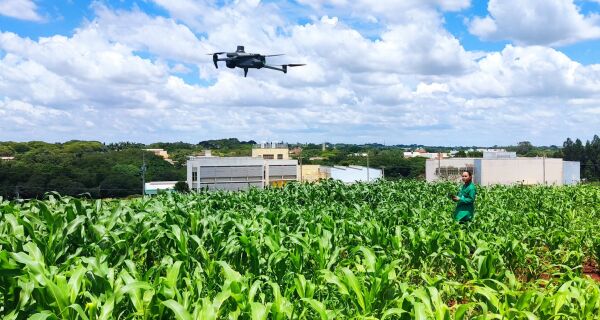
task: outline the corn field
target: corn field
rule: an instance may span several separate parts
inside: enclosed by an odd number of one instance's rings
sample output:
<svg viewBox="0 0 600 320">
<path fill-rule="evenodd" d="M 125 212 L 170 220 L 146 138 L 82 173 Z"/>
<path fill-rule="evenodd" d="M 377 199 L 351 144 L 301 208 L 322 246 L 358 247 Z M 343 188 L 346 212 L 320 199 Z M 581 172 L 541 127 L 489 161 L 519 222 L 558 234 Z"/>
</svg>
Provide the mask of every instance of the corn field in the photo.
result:
<svg viewBox="0 0 600 320">
<path fill-rule="evenodd" d="M 85 200 L 50 194 L 42 201 L 12 202 L 0 199 L 0 316 L 5 319 L 378 319 L 600 319 L 600 284 L 582 273 L 582 264 L 600 260 L 600 188 L 596 186 L 546 187 L 497 187 L 479 188 L 474 222 L 460 226 L 450 218 L 455 205 L 445 195 L 458 189 L 455 184 L 429 184 L 418 181 L 381 182 L 346 186 L 329 180 L 318 185 L 290 184 L 282 188 L 233 193 L 165 194 L 153 198 L 126 200 Z"/>
</svg>

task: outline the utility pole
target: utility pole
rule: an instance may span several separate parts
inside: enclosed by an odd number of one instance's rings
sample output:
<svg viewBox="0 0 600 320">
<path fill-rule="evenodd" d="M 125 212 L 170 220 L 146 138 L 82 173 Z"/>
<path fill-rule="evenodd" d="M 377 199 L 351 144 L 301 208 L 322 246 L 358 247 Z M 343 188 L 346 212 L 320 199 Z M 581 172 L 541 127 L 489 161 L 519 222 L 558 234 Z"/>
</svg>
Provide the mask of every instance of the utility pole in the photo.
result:
<svg viewBox="0 0 600 320">
<path fill-rule="evenodd" d="M 438 151 L 438 176 L 441 180 L 441 155 Z"/>
<path fill-rule="evenodd" d="M 299 181 L 301 182 L 303 181 L 302 168 L 302 149 L 303 148 L 299 147 L 300 151 L 299 157 L 300 173 L 300 177 Z"/>
<path fill-rule="evenodd" d="M 16 200 L 19 200 L 20 199 L 19 190 L 19 186 L 17 186 L 19 185 L 15 186 L 15 190 Z"/>
<path fill-rule="evenodd" d="M 140 170 L 142 177 L 142 196 L 145 197 L 145 174 L 147 169 L 145 159 L 145 152 L 141 155 L 143 155 L 143 163 L 140 169 Z"/>
<path fill-rule="evenodd" d="M 367 182 L 370 182 L 369 167 L 369 155 L 368 150 L 366 154 L 367 162 Z"/>
<path fill-rule="evenodd" d="M 546 185 L 546 177 L 545 162 L 545 153 L 543 156 L 543 184 Z"/>
</svg>

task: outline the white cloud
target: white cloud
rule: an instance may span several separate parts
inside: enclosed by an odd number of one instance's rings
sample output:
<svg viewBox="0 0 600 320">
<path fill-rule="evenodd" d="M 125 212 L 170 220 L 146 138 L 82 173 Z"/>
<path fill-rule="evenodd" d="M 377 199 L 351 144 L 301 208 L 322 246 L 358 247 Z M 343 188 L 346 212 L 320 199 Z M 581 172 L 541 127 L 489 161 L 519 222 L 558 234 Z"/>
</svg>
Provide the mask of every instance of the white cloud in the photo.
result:
<svg viewBox="0 0 600 320">
<path fill-rule="evenodd" d="M 558 46 L 585 40 L 600 38 L 600 21 L 597 15 L 584 16 L 572 0 L 530 0 L 526 1 L 516 0 L 490 0 L 488 4 L 489 15 L 484 17 L 476 17 L 469 22 L 469 32 L 485 40 L 510 40 L 520 45 L 547 45 Z"/>
<path fill-rule="evenodd" d="M 502 52 L 491 53 L 479 61 L 479 71 L 452 80 L 454 90 L 470 95 L 489 97 L 517 97 L 528 96 L 551 97 L 566 97 L 596 95 L 600 92 L 600 65 L 584 66 L 572 60 L 562 53 L 550 48 L 537 46 L 527 47 L 515 47 L 508 45 Z"/>
<path fill-rule="evenodd" d="M 600 65 L 581 65 L 555 49 L 539 46 L 508 46 L 499 52 L 477 53 L 465 50 L 458 39 L 445 29 L 440 11 L 465 9 L 469 1 L 380 2 L 367 12 L 360 3 L 339 1 L 336 5 L 347 11 L 361 9 L 385 26 L 376 38 L 368 38 L 347 22 L 347 16 L 316 8 L 310 21 L 299 25 L 283 16 L 276 4 L 253 1 L 228 2 L 223 8 L 197 1 L 174 1 L 154 0 L 168 10 L 170 17 L 152 16 L 137 9 L 125 11 L 94 4 L 94 19 L 83 24 L 69 36 L 54 35 L 33 40 L 8 32 L 0 33 L 0 103 L 1 126 L 0 139 L 83 139 L 152 141 L 177 140 L 193 141 L 230 136 L 259 140 L 372 142 L 387 139 L 387 143 L 476 144 L 514 143 L 520 139 L 558 143 L 570 132 L 588 133 L 600 120 L 593 103 L 581 106 L 574 101 L 600 101 Z M 270 63 L 300 62 L 309 65 L 292 69 L 286 74 L 270 70 L 251 70 L 246 79 L 240 69 L 214 68 L 207 52 L 233 49 L 242 43 L 249 52 L 286 53 L 284 57 L 269 58 Z M 34 119 L 28 128 L 25 124 L 29 113 L 46 115 Z M 387 12 L 394 8 L 400 10 L 397 18 Z"/>
<path fill-rule="evenodd" d="M 37 11 L 37 6 L 33 0 L 0 0 L 0 15 L 2 15 L 18 19 L 24 20 L 35 21 L 40 22 L 44 20 Z"/>
<path fill-rule="evenodd" d="M 418 85 L 415 92 L 417 95 L 431 95 L 437 93 L 447 93 L 449 92 L 449 88 L 447 84 L 443 83 L 436 83 L 434 82 L 430 84 L 427 84 L 422 82 L 418 84 Z"/>
</svg>

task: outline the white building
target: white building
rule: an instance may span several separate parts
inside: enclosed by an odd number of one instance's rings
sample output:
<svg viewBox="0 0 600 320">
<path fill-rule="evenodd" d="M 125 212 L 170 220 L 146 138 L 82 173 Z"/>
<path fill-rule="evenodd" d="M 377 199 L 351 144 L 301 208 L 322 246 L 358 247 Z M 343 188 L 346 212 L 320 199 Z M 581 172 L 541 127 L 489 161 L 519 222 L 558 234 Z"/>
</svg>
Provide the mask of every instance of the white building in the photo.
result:
<svg viewBox="0 0 600 320">
<path fill-rule="evenodd" d="M 516 157 L 512 158 L 464 158 L 442 159 L 428 159 L 426 162 L 426 177 L 427 181 L 449 180 L 459 181 L 462 172 L 467 171 L 473 172 L 473 181 L 478 184 L 483 185 L 504 184 L 508 185 L 513 184 L 545 184 L 552 185 L 575 184 L 580 181 L 579 172 L 579 162 L 565 161 L 561 159 L 551 158 L 535 158 Z"/>
<path fill-rule="evenodd" d="M 155 181 L 153 182 L 146 182 L 145 185 L 145 194 L 148 195 L 155 195 L 159 193 L 160 192 L 169 192 L 173 190 L 177 181 Z"/>
<path fill-rule="evenodd" d="M 431 159 L 435 159 L 439 157 L 444 158 L 449 158 L 449 154 L 447 153 L 432 153 L 426 152 L 412 151 L 406 152 L 406 150 L 403 154 L 404 158 L 408 158 L 421 157 Z"/>
<path fill-rule="evenodd" d="M 190 157 L 187 163 L 187 181 L 191 190 L 209 189 L 210 190 L 245 190 L 251 187 L 263 188 L 267 186 L 281 186 L 288 182 L 297 180 L 298 174 L 298 165 L 297 160 L 273 160 L 256 157 L 220 157 L 205 156 L 201 157 Z"/>
<path fill-rule="evenodd" d="M 517 157 L 516 152 L 498 151 L 483 151 L 483 158 L 486 159 L 492 159 L 511 158 L 515 158 Z M 497 149 L 500 150 L 504 150 L 502 149 Z"/>
<path fill-rule="evenodd" d="M 370 168 L 361 166 L 334 166 L 332 167 L 322 167 L 322 169 L 328 177 L 333 179 L 340 180 L 346 184 L 350 184 L 358 182 L 372 182 L 378 179 L 383 177 L 381 169 Z"/>
</svg>

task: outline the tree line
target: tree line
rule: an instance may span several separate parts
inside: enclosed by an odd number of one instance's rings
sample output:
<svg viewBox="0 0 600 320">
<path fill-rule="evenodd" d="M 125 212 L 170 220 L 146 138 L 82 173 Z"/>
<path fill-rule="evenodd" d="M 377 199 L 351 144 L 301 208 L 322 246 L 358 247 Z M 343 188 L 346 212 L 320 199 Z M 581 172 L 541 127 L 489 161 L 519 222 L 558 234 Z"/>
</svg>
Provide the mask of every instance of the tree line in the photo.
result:
<svg viewBox="0 0 600 320">
<path fill-rule="evenodd" d="M 145 181 L 184 181 L 186 177 L 186 161 L 188 157 L 209 148 L 215 156 L 250 156 L 256 141 L 241 141 L 235 138 L 200 141 L 196 144 L 183 142 L 162 142 L 146 144 L 132 142 L 104 143 L 96 141 L 83 141 L 75 140 L 62 143 L 50 143 L 38 141 L 24 142 L 0 142 L 0 157 L 14 157 L 14 160 L 0 160 L 0 196 L 7 198 L 19 197 L 28 198 L 42 197 L 47 191 L 56 191 L 61 194 L 74 195 L 86 194 L 94 198 L 123 197 L 142 194 L 142 164 L 146 161 Z M 402 145 L 388 146 L 380 144 L 296 144 L 289 144 L 293 159 L 301 160 L 302 164 L 339 165 L 361 165 L 384 169 L 386 179 L 425 178 L 425 158 L 403 158 L 403 152 L 407 149 L 415 149 L 421 145 Z M 600 181 L 600 140 L 597 135 L 590 141 L 566 139 L 562 147 L 537 147 L 526 141 L 504 148 L 515 151 L 521 156 L 539 156 L 562 157 L 566 160 L 580 161 L 582 165 L 581 177 L 589 181 Z M 171 162 L 143 149 L 163 149 L 168 152 Z M 458 156 L 482 156 L 470 150 L 477 147 L 464 147 Z M 449 147 L 424 147 L 430 152 L 449 152 Z"/>
<path fill-rule="evenodd" d="M 592 140 L 588 140 L 584 143 L 579 138 L 574 141 L 569 137 L 563 144 L 563 147 L 561 151 L 564 160 L 575 161 L 579 161 L 581 165 L 581 178 L 585 179 L 588 181 L 600 181 L 600 137 L 595 134 Z"/>
<path fill-rule="evenodd" d="M 147 168 L 146 175 L 146 181 L 159 180 L 176 181 L 185 179 L 185 168 L 173 165 L 165 161 L 151 152 L 144 151 L 140 148 L 128 148 L 117 150 L 113 150 L 101 142 L 91 141 L 71 141 L 64 143 L 48 143 L 36 141 L 32 142 L 0 142 L 0 156 L 9 157 L 14 157 L 14 160 L 0 160 L 0 197 L 11 198 L 18 196 L 24 198 L 34 198 L 43 196 L 47 191 L 55 191 L 61 194 L 77 196 L 85 193 L 94 198 L 123 197 L 142 193 L 142 182 L 140 168 L 145 160 Z"/>
</svg>

